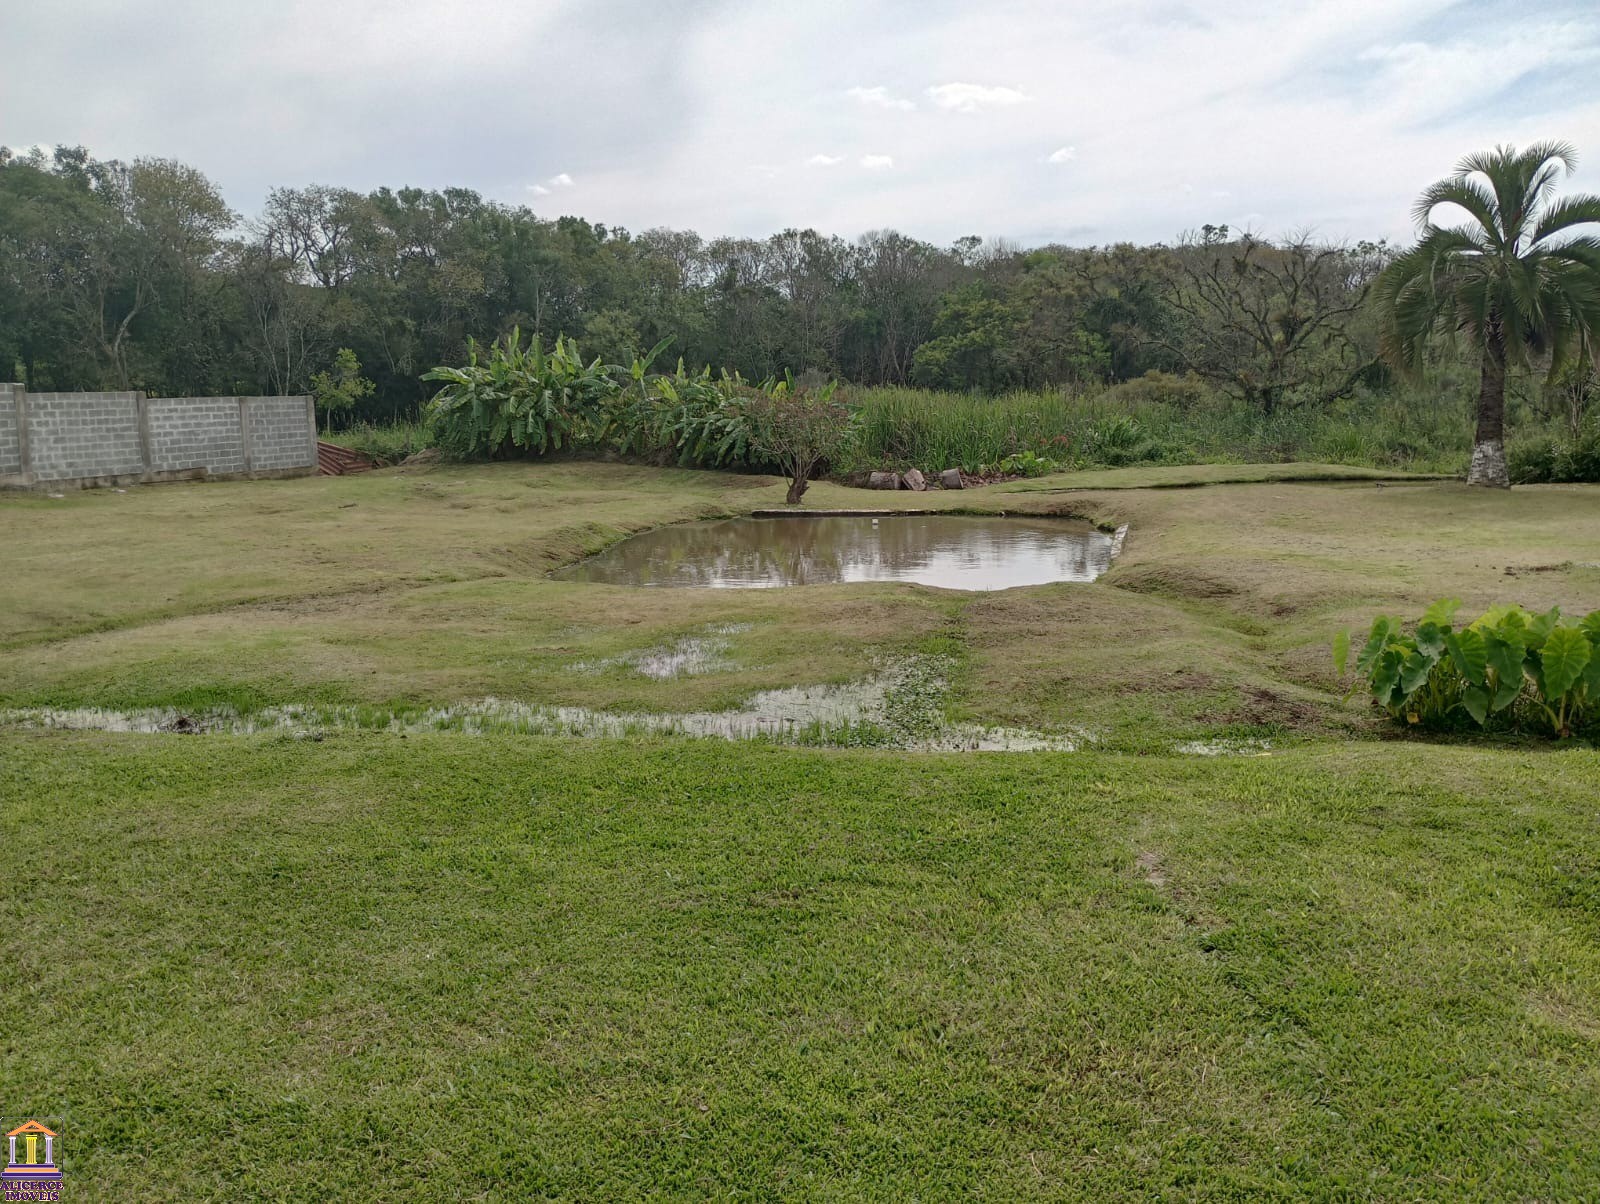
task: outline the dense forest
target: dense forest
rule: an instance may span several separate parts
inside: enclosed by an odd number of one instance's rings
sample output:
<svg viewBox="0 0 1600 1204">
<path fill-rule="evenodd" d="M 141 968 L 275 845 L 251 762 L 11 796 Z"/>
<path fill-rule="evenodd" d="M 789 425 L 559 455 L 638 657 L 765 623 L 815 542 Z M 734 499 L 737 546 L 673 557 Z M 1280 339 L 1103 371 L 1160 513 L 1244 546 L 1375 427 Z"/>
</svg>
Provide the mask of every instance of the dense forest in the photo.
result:
<svg viewBox="0 0 1600 1204">
<path fill-rule="evenodd" d="M 793 228 L 763 239 L 716 237 L 660 228 L 634 233 L 567 216 L 552 221 L 464 190 L 379 189 L 367 195 L 321 186 L 274 188 L 256 216 L 237 215 L 201 171 L 169 160 L 99 161 L 79 147 L 20 156 L 0 149 L 0 363 L 33 389 L 136 388 L 161 393 L 301 392 L 348 347 L 376 388 L 348 417 L 375 420 L 411 414 L 430 389 L 418 378 L 435 365 L 460 361 L 469 335 L 485 341 L 511 329 L 576 338 L 584 354 L 620 363 L 668 338 L 671 357 L 738 371 L 748 378 L 814 371 L 862 385 L 898 384 L 983 393 L 1126 382 L 1153 370 L 1194 376 L 1262 412 L 1340 397 L 1380 370 L 1361 299 L 1390 254 L 1386 245 L 1322 246 L 1307 238 L 1274 242 L 1209 226 L 1168 246 L 1025 249 L 972 236 L 944 248 L 886 229 L 848 240 Z"/>
</svg>

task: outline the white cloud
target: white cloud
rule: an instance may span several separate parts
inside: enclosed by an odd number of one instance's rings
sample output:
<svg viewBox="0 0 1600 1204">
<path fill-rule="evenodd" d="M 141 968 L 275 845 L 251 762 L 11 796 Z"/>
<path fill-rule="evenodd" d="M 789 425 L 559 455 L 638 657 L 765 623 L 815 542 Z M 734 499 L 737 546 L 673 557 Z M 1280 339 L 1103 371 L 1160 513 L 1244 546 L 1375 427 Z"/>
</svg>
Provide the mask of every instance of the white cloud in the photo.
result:
<svg viewBox="0 0 1600 1204">
<path fill-rule="evenodd" d="M 556 188 L 569 188 L 574 186 L 575 181 L 569 173 L 563 172 L 546 179 L 541 183 L 527 185 L 526 190 L 537 197 L 543 197 L 551 195 Z"/>
<path fill-rule="evenodd" d="M 913 101 L 902 97 L 893 96 L 885 86 L 862 87 L 856 86 L 847 90 L 846 95 L 866 105 L 902 111 L 911 111 L 916 107 Z"/>
<path fill-rule="evenodd" d="M 812 0 L 800 5 L 590 4 L 573 0 L 507 6 L 503 0 L 350 0 L 318 9 L 327 36 L 306 44 L 294 14 L 313 0 L 106 0 L 4 5 L 6 43 L 22 46 L 0 88 L 6 143 L 86 145 L 99 157 L 169 156 L 202 168 L 246 216 L 278 185 L 462 187 L 635 230 L 664 225 L 714 235 L 763 236 L 792 225 L 850 236 L 885 226 L 940 243 L 968 233 L 1009 236 L 1024 244 L 1168 240 L 1207 221 L 1240 227 L 1253 210 L 1266 234 L 1311 227 L 1326 238 L 1412 237 L 1411 201 L 1471 151 L 1550 136 L 1571 139 L 1585 156 L 1572 190 L 1600 192 L 1600 94 L 1591 86 L 1600 45 L 1596 0 L 1546 0 L 1507 24 L 1503 5 L 1457 0 L 1129 0 L 1094 6 L 1047 0 L 1007 0 L 1000 20 L 992 6 Z M 506 110 L 540 112 L 508 158 L 500 118 Z M 114 66 L 131 52 L 148 68 L 131 92 Z M 572 184 L 520 173 L 520 164 L 561 163 Z M 295 62 L 295 88 L 276 88 L 272 63 Z M 1038 171 L 1067 136 L 1078 159 Z M 369 71 L 349 72 L 347 46 L 360 43 Z M 892 146 L 893 165 L 870 171 L 860 161 Z M 63 106 L 55 80 L 75 79 L 74 104 Z M 681 71 L 681 62 L 717 62 L 716 73 Z M 482 55 L 482 29 L 494 28 L 497 54 Z M 822 150 L 842 164 L 806 166 Z M 784 71 L 772 70 L 772 47 L 783 47 Z M 566 53 L 538 58 L 558 37 Z M 197 87 L 219 102 L 193 105 Z M 539 58 L 536 77 L 518 65 Z"/>
<path fill-rule="evenodd" d="M 1415 40 L 1369 46 L 1357 60 L 1374 68 L 1367 95 L 1380 102 L 1397 121 L 1427 121 L 1472 104 L 1513 86 L 1533 72 L 1564 67 L 1592 67 L 1600 58 L 1600 45 L 1573 22 L 1544 22 L 1514 28 L 1489 40 L 1466 38 L 1441 44 Z"/>
<path fill-rule="evenodd" d="M 822 153 L 817 153 L 809 157 L 806 161 L 808 166 L 819 167 L 830 167 L 843 162 L 843 156 L 834 156 Z"/>
<path fill-rule="evenodd" d="M 1018 89 L 1002 86 L 989 86 L 958 82 L 953 82 L 929 87 L 925 92 L 938 108 L 957 112 L 972 113 L 992 108 L 1014 106 L 1025 101 L 1028 97 Z"/>
<path fill-rule="evenodd" d="M 1064 146 L 1055 150 L 1046 157 L 1045 162 L 1052 164 L 1065 164 L 1076 160 L 1077 156 L 1076 148 L 1072 146 Z"/>
<path fill-rule="evenodd" d="M 1201 21 L 1177 22 L 1172 0 L 1132 0 L 1093 9 L 1044 0 L 1009 0 L 1005 21 L 967 5 L 879 6 L 852 0 L 814 0 L 809 5 L 724 7 L 685 45 L 683 54 L 724 63 L 715 78 L 695 78 L 688 119 L 668 132 L 655 155 L 591 167 L 580 157 L 564 161 L 583 176 L 584 216 L 637 229 L 660 225 L 757 237 L 790 226 L 846 235 L 888 226 L 941 244 L 966 233 L 1008 236 L 1024 244 L 1171 240 L 1205 222 L 1254 225 L 1270 235 L 1311 227 L 1326 238 L 1408 238 L 1411 200 L 1467 152 L 1501 142 L 1565 136 L 1589 154 L 1573 189 L 1600 191 L 1600 95 L 1572 87 L 1570 76 L 1537 67 L 1509 94 L 1517 103 L 1452 109 L 1421 126 L 1401 119 L 1406 108 L 1383 94 L 1401 64 L 1363 51 L 1424 41 L 1438 49 L 1482 42 L 1495 23 L 1475 18 L 1454 0 L 1307 0 L 1213 0 Z M 754 162 L 785 164 L 785 174 L 828 186 L 782 190 L 745 167 Z M 1566 37 L 1568 47 L 1600 46 L 1599 12 Z M 980 107 L 998 85 L 1025 98 L 1009 105 Z M 795 70 L 772 74 L 771 46 L 782 45 Z M 819 151 L 846 161 L 830 169 L 804 166 Z M 902 50 L 890 74 L 881 49 L 892 40 Z M 1049 165 L 1052 152 L 1071 148 L 1076 159 Z M 864 167 L 868 154 L 892 158 L 892 166 Z M 1151 187 L 1152 163 L 1173 185 Z M 982 75 L 973 67 L 975 46 L 983 49 Z M 938 90 L 962 82 L 979 92 Z"/>
<path fill-rule="evenodd" d="M 884 169 L 893 167 L 894 163 L 893 157 L 885 154 L 865 154 L 859 160 L 859 164 L 862 168 L 870 170 Z"/>
</svg>

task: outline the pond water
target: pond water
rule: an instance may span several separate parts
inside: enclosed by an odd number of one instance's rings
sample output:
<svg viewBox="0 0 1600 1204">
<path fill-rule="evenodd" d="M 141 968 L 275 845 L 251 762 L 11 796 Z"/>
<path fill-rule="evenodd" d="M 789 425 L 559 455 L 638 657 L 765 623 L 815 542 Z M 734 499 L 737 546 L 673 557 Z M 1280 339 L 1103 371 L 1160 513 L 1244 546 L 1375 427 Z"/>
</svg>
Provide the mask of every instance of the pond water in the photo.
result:
<svg viewBox="0 0 1600 1204">
<path fill-rule="evenodd" d="M 1107 570 L 1121 540 L 1081 522 L 1063 519 L 938 515 L 887 515 L 879 517 L 794 517 L 730 519 L 665 526 L 625 540 L 596 556 L 556 572 L 558 578 L 611 584 L 674 587 L 763 588 L 797 585 L 897 580 L 957 590 L 984 591 L 1065 581 L 1090 582 Z"/>
</svg>

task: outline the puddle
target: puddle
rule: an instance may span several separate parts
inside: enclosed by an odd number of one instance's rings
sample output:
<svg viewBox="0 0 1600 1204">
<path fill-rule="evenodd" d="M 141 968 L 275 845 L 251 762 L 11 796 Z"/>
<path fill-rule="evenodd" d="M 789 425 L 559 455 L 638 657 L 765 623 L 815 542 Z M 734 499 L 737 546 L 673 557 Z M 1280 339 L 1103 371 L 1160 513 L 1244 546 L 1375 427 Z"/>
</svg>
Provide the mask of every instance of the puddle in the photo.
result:
<svg viewBox="0 0 1600 1204">
<path fill-rule="evenodd" d="M 768 588 L 795 585 L 883 581 L 908 582 L 957 590 L 984 591 L 1050 583 L 1092 581 L 1106 571 L 1126 535 L 1126 528 L 1110 535 L 1082 522 L 1067 519 L 938 515 L 887 515 L 880 517 L 792 517 L 719 520 L 662 527 L 624 540 L 594 557 L 553 573 L 559 579 L 642 586 L 732 588 Z"/>
<path fill-rule="evenodd" d="M 791 687 L 755 693 L 737 710 L 672 714 L 598 711 L 580 707 L 548 706 L 495 698 L 431 708 L 397 710 L 357 707 L 282 706 L 245 715 L 222 710 L 194 714 L 159 708 L 131 711 L 44 708 L 0 712 L 0 724 L 38 728 L 136 733 L 256 734 L 268 731 L 309 737 L 325 731 L 364 730 L 405 734 L 429 732 L 507 733 L 585 737 L 620 737 L 651 734 L 730 739 L 764 739 L 787 744 L 825 746 L 872 746 L 921 751 L 1074 751 L 1090 739 L 1084 732 L 1058 733 L 951 723 L 943 718 L 948 662 L 936 657 L 914 657 L 861 680 L 847 684 Z"/>
<path fill-rule="evenodd" d="M 723 624 L 707 628 L 704 634 L 684 637 L 670 645 L 629 652 L 598 660 L 575 663 L 568 667 L 577 672 L 598 673 L 613 667 L 629 667 L 646 677 L 661 680 L 726 671 L 735 667 L 729 656 L 731 642 L 727 637 L 749 631 L 751 624 Z"/>
<path fill-rule="evenodd" d="M 1207 741 L 1191 741 L 1177 744 L 1174 751 L 1183 754 L 1212 757 L 1217 756 L 1269 756 L 1273 745 L 1267 740 L 1255 738 L 1238 739 L 1220 738 Z"/>
</svg>

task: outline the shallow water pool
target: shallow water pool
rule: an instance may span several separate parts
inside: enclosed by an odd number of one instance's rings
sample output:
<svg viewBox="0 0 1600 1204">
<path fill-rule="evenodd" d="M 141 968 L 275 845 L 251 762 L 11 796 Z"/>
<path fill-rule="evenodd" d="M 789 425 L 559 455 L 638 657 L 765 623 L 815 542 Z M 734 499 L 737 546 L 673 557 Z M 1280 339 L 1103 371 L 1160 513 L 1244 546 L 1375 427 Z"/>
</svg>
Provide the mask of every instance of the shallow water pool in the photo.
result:
<svg viewBox="0 0 1600 1204">
<path fill-rule="evenodd" d="M 666 526 L 626 539 L 597 556 L 555 572 L 557 578 L 625 585 L 716 588 L 771 588 L 796 585 L 883 581 L 901 581 L 957 590 L 984 591 L 1059 582 L 1088 582 L 1105 572 L 1118 548 L 1119 538 L 1072 519 L 901 514 L 872 517 L 794 517 L 729 519 Z"/>
</svg>

